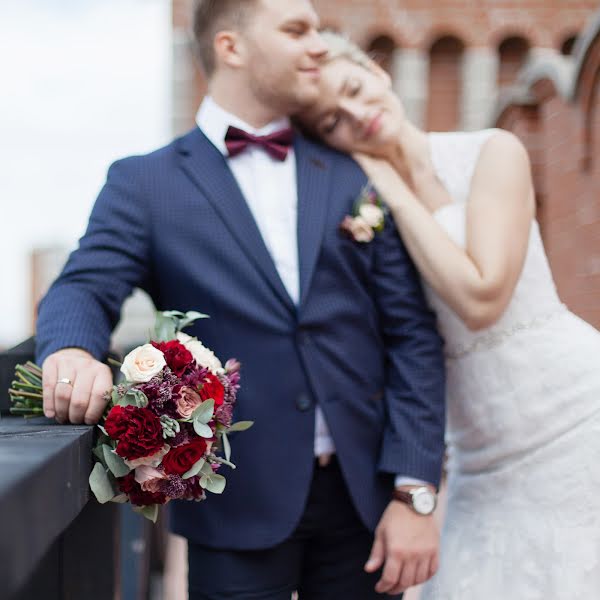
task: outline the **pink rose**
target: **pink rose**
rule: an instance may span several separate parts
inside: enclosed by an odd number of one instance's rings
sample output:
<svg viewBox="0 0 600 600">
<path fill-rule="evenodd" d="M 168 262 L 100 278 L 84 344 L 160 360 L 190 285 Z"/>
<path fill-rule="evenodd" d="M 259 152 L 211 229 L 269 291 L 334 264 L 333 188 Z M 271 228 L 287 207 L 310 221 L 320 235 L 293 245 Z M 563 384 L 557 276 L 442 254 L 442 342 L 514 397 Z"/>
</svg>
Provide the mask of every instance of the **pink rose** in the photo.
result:
<svg viewBox="0 0 600 600">
<path fill-rule="evenodd" d="M 166 474 L 150 466 L 141 466 L 135 469 L 135 481 L 140 484 L 140 486 L 143 491 L 155 493 L 160 491 L 160 481 L 169 478 Z"/>
<path fill-rule="evenodd" d="M 193 412 L 203 401 L 199 394 L 196 391 L 189 387 L 184 386 L 179 390 L 179 394 L 176 403 L 177 410 L 181 417 L 186 419 L 190 418 Z"/>
</svg>

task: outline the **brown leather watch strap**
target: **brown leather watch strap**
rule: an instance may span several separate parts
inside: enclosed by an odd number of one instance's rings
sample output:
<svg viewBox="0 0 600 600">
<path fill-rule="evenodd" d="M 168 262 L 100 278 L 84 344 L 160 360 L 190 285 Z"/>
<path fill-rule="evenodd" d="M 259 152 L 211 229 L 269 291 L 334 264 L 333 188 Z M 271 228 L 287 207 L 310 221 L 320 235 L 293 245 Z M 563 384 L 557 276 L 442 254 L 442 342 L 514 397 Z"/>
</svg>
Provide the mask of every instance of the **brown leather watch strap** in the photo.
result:
<svg viewBox="0 0 600 600">
<path fill-rule="evenodd" d="M 407 504 L 412 507 L 413 505 L 413 499 L 412 494 L 407 491 L 395 488 L 392 494 L 392 498 L 401 502 Z"/>
</svg>

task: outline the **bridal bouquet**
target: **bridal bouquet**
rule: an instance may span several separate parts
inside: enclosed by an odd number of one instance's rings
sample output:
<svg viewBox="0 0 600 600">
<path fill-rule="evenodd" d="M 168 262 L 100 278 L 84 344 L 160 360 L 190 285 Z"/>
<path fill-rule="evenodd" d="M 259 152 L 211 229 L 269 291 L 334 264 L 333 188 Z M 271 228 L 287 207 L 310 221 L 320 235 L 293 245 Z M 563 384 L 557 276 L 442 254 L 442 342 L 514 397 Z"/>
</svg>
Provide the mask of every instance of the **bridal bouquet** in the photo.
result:
<svg viewBox="0 0 600 600">
<path fill-rule="evenodd" d="M 214 353 L 197 339 L 180 331 L 204 315 L 194 312 L 165 311 L 158 313 L 152 341 L 133 350 L 126 356 L 120 368 L 125 380 L 114 386 L 107 394 L 108 404 L 98 427 L 99 433 L 93 452 L 96 461 L 89 478 L 90 487 L 99 502 L 131 502 L 135 510 L 155 522 L 159 506 L 175 499 L 204 501 L 206 492 L 222 493 L 227 480 L 219 472 L 222 464 L 234 468 L 227 433 L 248 429 L 253 422 L 232 423 L 232 415 L 239 383 L 240 364 L 232 359 L 223 366 Z M 31 364 L 17 367 L 17 379 L 10 391 L 16 413 L 39 414 L 41 397 L 35 398 L 33 375 L 41 385 L 39 369 Z"/>
</svg>

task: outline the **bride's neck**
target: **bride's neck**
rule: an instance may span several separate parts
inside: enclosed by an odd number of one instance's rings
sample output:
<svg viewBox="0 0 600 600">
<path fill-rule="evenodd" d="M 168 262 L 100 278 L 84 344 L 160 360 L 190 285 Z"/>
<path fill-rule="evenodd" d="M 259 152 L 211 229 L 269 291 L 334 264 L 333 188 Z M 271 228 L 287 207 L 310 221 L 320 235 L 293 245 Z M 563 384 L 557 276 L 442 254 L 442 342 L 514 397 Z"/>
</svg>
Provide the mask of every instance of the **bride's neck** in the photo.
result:
<svg viewBox="0 0 600 600">
<path fill-rule="evenodd" d="M 387 158 L 402 177 L 409 183 L 415 178 L 432 171 L 432 166 L 427 133 L 421 130 L 405 119 L 394 144 L 389 149 Z"/>
</svg>

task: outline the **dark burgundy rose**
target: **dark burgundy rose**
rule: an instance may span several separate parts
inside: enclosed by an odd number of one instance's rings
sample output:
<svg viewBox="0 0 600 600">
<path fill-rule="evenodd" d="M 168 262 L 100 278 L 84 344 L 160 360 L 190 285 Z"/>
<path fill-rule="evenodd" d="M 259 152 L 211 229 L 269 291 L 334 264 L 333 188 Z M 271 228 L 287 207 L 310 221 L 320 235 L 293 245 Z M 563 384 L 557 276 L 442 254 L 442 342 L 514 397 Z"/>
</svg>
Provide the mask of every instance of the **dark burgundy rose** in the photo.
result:
<svg viewBox="0 0 600 600">
<path fill-rule="evenodd" d="M 131 503 L 138 506 L 146 506 L 156 504 L 164 504 L 167 499 L 164 493 L 160 492 L 143 491 L 139 483 L 135 481 L 135 475 L 133 471 L 122 478 L 117 479 L 120 491 L 128 496 Z"/>
<path fill-rule="evenodd" d="M 165 446 L 162 431 L 162 427 L 159 419 L 150 409 L 131 406 L 122 407 L 116 406 L 111 409 L 108 415 L 104 426 L 110 437 L 118 441 L 116 452 L 119 456 L 129 460 L 133 460 L 153 455 Z"/>
<path fill-rule="evenodd" d="M 199 459 L 203 457 L 206 452 L 207 446 L 206 440 L 197 436 L 189 443 L 171 449 L 162 459 L 162 465 L 166 474 L 182 475 L 188 471 Z"/>
<path fill-rule="evenodd" d="M 163 352 L 167 365 L 177 376 L 181 376 L 194 361 L 192 354 L 190 352 L 183 344 L 176 340 L 174 340 L 167 342 L 151 342 L 153 346 Z"/>
<path fill-rule="evenodd" d="M 204 400 L 212 398 L 215 402 L 215 409 L 222 405 L 224 400 L 225 389 L 218 377 L 211 373 L 208 373 L 204 379 L 202 387 L 199 391 L 200 397 Z"/>
</svg>

